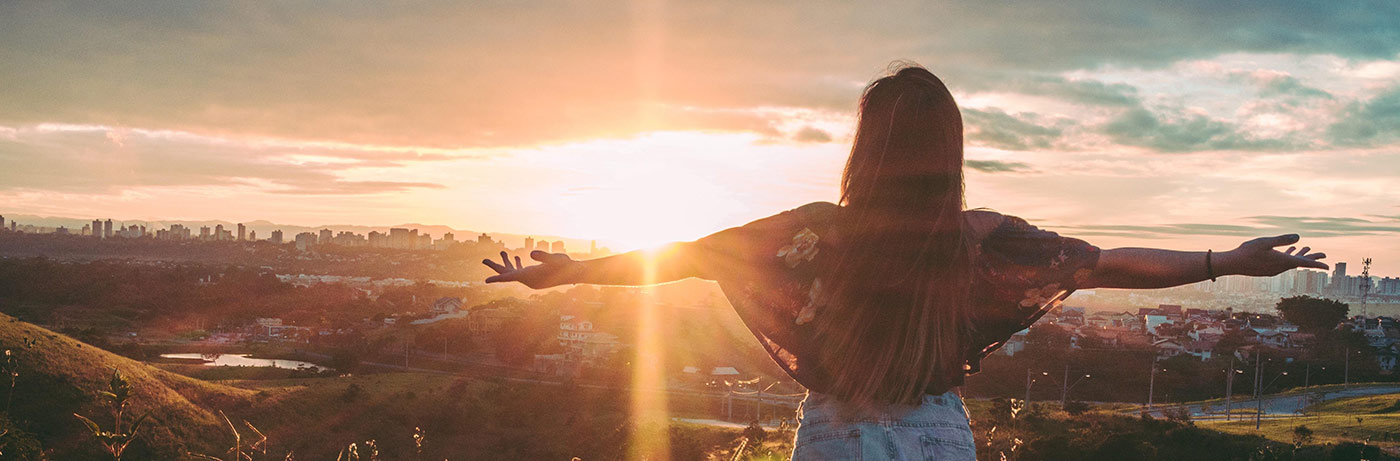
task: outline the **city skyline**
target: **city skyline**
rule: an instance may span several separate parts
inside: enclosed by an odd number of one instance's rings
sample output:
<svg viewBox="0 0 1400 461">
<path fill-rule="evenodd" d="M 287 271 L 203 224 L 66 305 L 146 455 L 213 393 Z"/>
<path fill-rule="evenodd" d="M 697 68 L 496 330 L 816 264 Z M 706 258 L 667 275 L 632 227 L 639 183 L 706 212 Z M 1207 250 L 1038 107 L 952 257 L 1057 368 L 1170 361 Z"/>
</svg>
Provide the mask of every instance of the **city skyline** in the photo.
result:
<svg viewBox="0 0 1400 461">
<path fill-rule="evenodd" d="M 923 63 L 946 81 L 962 108 L 967 140 L 967 204 L 1025 217 L 1034 224 L 1108 248 L 1127 246 L 1226 250 L 1251 237 L 1295 233 L 1330 262 L 1374 258 L 1377 271 L 1400 273 L 1400 37 L 1392 32 L 1400 12 L 1375 5 L 1282 5 L 1255 10 L 1206 5 L 1144 3 L 988 6 L 916 2 L 868 10 L 846 4 L 812 5 L 571 3 L 553 8 L 511 4 L 391 6 L 357 2 L 333 13 L 301 5 L 167 5 L 159 9 L 16 2 L 0 5 L 0 39 L 17 45 L 0 50 L 0 82 L 12 90 L 0 96 L 0 200 L 14 214 L 135 217 L 324 223 L 428 222 L 521 235 L 540 231 L 610 241 L 620 250 L 691 239 L 814 201 L 835 201 L 861 88 L 898 58 Z"/>
</svg>

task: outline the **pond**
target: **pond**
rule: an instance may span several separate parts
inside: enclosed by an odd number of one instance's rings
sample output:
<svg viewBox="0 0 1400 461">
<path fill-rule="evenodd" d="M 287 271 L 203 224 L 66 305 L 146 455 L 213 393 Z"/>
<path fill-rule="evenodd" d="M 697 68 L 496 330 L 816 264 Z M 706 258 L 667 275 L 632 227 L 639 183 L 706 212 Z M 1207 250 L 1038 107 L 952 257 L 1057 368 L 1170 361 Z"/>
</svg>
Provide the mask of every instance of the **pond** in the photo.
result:
<svg viewBox="0 0 1400 461">
<path fill-rule="evenodd" d="M 212 354 L 190 353 L 169 353 L 160 355 L 160 358 L 191 361 L 193 360 L 202 361 L 205 366 L 269 367 L 289 369 L 303 369 L 322 372 L 325 368 L 309 362 L 292 360 L 252 358 L 249 354 Z"/>
</svg>

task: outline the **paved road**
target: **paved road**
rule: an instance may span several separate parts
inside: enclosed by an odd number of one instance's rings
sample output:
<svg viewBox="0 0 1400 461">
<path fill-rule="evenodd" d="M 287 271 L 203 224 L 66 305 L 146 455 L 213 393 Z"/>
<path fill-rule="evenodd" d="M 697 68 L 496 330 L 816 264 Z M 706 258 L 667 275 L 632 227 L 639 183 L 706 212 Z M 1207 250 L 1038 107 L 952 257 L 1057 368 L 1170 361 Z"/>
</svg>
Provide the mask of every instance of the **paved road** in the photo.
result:
<svg viewBox="0 0 1400 461">
<path fill-rule="evenodd" d="M 1265 417 L 1284 417 L 1299 414 L 1301 410 L 1310 404 L 1311 393 L 1298 393 L 1298 394 L 1266 396 L 1258 403 L 1253 399 L 1232 400 L 1231 407 L 1238 418 L 1240 411 L 1254 412 L 1257 404 Z M 1370 385 L 1368 386 L 1357 386 L 1350 389 L 1325 392 L 1321 398 L 1322 402 L 1341 398 L 1400 393 L 1400 385 Z M 1223 401 L 1217 401 L 1206 404 L 1192 404 L 1184 406 L 1190 411 L 1193 420 L 1224 419 L 1225 407 Z M 1149 414 L 1158 418 L 1164 418 L 1164 410 L 1180 408 L 1179 405 L 1156 406 Z M 1210 411 L 1204 411 L 1207 405 Z M 1138 413 L 1135 409 L 1132 413 Z"/>
</svg>

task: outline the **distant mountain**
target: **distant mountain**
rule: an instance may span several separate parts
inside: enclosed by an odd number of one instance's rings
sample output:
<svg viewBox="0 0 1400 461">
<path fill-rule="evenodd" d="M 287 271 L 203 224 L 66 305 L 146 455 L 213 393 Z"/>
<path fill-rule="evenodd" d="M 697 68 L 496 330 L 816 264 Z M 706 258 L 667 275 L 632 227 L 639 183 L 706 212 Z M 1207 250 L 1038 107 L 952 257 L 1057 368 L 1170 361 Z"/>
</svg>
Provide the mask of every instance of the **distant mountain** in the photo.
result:
<svg viewBox="0 0 1400 461">
<path fill-rule="evenodd" d="M 286 241 L 291 241 L 296 234 L 304 232 L 317 232 L 322 229 L 329 229 L 336 233 L 344 231 L 367 235 L 370 231 L 387 232 L 391 228 L 417 229 L 420 233 L 426 233 L 437 239 L 450 232 L 457 241 L 471 240 L 475 241 L 482 231 L 457 229 L 442 225 L 410 223 L 388 226 L 373 226 L 342 224 L 334 224 L 311 226 L 280 224 L 264 220 L 257 220 L 243 223 L 251 231 L 256 232 L 259 239 L 265 240 L 270 237 L 273 230 L 281 230 Z M 206 226 L 212 229 L 220 225 L 236 234 L 237 223 L 219 220 L 194 221 L 186 220 L 149 220 L 112 218 L 114 229 L 127 225 L 145 225 L 152 234 L 157 229 L 167 229 L 173 224 L 180 224 L 193 229 L 197 235 L 200 228 Z M 99 218 L 86 219 L 63 217 L 3 214 L 7 222 L 15 221 L 22 225 L 31 225 L 50 228 L 65 227 L 75 232 Z M 588 239 L 550 235 L 536 234 L 528 236 L 537 240 L 564 241 L 567 251 L 578 253 L 587 252 L 592 241 Z M 515 234 L 500 234 L 487 232 L 494 240 L 504 242 L 509 248 L 520 248 L 527 235 Z M 605 245 L 599 242 L 600 247 Z"/>
</svg>

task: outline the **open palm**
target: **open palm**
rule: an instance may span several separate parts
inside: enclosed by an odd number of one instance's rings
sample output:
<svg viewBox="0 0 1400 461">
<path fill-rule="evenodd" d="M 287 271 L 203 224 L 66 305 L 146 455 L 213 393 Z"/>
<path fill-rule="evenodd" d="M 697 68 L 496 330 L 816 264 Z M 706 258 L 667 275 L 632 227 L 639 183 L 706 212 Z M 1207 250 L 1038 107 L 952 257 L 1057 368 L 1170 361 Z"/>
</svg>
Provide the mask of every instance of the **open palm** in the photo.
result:
<svg viewBox="0 0 1400 461">
<path fill-rule="evenodd" d="M 497 274 L 486 279 L 486 283 L 511 282 L 519 282 L 533 289 L 547 288 L 568 283 L 568 277 L 574 270 L 577 263 L 564 253 L 548 253 L 543 251 L 535 250 L 530 253 L 530 258 L 541 263 L 533 266 L 523 266 L 521 259 L 517 256 L 512 264 L 511 259 L 504 250 L 500 254 L 502 262 L 498 263 L 490 259 L 485 259 L 481 262 L 494 270 Z"/>
<path fill-rule="evenodd" d="M 1310 247 L 1305 246 L 1299 249 L 1293 246 L 1282 252 L 1273 248 L 1293 244 L 1299 240 L 1299 234 L 1287 234 L 1273 237 L 1261 237 L 1244 242 L 1238 248 L 1231 250 L 1227 260 L 1221 262 L 1226 264 L 1230 273 L 1251 276 L 1273 276 L 1291 269 L 1302 267 L 1328 270 L 1328 265 L 1318 260 L 1325 258 L 1325 252 L 1309 253 Z"/>
</svg>

